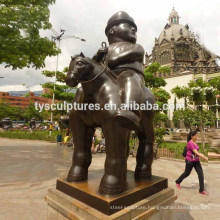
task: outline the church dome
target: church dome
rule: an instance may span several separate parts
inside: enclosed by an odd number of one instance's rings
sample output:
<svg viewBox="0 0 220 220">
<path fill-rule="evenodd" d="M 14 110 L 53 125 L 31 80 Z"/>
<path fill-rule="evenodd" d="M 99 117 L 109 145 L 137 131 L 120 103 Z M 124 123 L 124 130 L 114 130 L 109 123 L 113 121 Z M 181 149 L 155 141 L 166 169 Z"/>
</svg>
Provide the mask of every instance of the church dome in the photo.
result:
<svg viewBox="0 0 220 220">
<path fill-rule="evenodd" d="M 166 24 L 166 25 L 162 31 L 158 39 L 158 42 L 160 45 L 165 38 L 169 43 L 172 40 L 177 41 L 182 35 L 182 37 L 187 38 L 193 37 L 192 33 L 189 30 L 189 26 L 187 25 L 184 26 L 184 25 L 179 24 L 179 21 L 180 17 L 175 9 L 173 8 L 169 16 L 168 21 L 169 19 L 169 24 Z"/>
<path fill-rule="evenodd" d="M 189 38 L 192 37 L 192 33 L 189 30 L 188 25 L 185 26 L 180 24 L 175 23 L 169 24 L 168 23 L 162 31 L 158 39 L 160 45 L 165 38 L 169 43 L 172 39 L 175 41 L 177 41 L 181 36 L 185 38 Z"/>
</svg>

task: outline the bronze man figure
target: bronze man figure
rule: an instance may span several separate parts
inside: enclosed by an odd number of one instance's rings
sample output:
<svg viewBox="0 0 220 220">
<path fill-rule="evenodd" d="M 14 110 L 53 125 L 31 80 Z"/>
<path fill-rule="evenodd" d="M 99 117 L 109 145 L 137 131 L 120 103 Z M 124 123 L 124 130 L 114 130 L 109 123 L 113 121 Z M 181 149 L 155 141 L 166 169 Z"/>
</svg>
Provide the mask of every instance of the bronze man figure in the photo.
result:
<svg viewBox="0 0 220 220">
<path fill-rule="evenodd" d="M 106 35 L 110 44 L 107 50 L 105 48 L 101 48 L 93 58 L 95 60 L 99 62 L 107 52 L 106 58 L 108 66 L 118 77 L 118 81 L 120 89 L 121 103 L 128 105 L 128 110 L 131 104 L 131 108 L 135 102 L 140 104 L 142 94 L 142 90 L 145 85 L 144 81 L 143 72 L 143 66 L 144 50 L 142 46 L 135 43 L 137 39 L 136 37 L 137 27 L 133 19 L 125 12 L 121 11 L 114 14 L 109 20 L 107 26 L 105 30 Z M 138 128 L 140 121 L 140 113 L 136 110 L 130 111 L 124 110 L 119 110 L 115 116 L 116 120 L 127 127 L 129 126 L 130 129 L 135 130 Z"/>
</svg>

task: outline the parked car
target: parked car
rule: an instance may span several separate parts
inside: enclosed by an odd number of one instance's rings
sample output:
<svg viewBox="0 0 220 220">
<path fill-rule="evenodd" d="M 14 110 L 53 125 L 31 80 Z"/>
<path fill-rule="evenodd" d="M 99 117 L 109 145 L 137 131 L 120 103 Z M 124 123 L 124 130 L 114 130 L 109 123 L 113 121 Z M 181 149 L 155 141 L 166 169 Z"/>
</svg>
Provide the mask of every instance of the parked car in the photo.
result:
<svg viewBox="0 0 220 220">
<path fill-rule="evenodd" d="M 3 129 L 10 129 L 8 128 L 12 127 L 12 120 L 8 117 L 4 117 L 6 118 L 3 118 L 0 122 L 1 127 L 3 127 Z"/>
</svg>

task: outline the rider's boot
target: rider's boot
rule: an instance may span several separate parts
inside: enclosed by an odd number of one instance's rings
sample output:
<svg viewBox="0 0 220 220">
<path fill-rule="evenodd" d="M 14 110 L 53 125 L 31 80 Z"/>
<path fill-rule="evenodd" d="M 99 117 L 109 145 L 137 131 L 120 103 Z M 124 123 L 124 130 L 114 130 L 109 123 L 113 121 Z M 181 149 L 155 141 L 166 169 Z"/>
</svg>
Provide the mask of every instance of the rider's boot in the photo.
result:
<svg viewBox="0 0 220 220">
<path fill-rule="evenodd" d="M 115 121 L 116 121 L 123 127 L 125 127 L 131 130 L 137 130 L 139 126 L 140 121 L 140 117 L 137 111 L 122 110 L 118 110 L 115 115 L 114 117 Z"/>
</svg>

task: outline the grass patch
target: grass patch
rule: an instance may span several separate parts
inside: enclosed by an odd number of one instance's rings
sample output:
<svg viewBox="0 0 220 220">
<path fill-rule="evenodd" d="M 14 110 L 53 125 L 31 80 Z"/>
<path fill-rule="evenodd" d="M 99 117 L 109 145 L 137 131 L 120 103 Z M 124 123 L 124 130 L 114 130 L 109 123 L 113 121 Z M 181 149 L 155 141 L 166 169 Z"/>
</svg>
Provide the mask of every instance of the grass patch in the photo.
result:
<svg viewBox="0 0 220 220">
<path fill-rule="evenodd" d="M 57 135 L 62 135 L 64 138 L 65 132 L 66 131 L 58 131 L 56 130 L 52 131 L 52 135 L 50 137 L 49 132 L 50 131 L 32 131 L 34 132 L 26 131 L 12 131 L 8 130 L 10 131 L 0 131 L 0 137 L 11 138 L 23 139 L 36 140 L 43 140 L 47 141 L 56 142 L 57 140 Z"/>
</svg>

